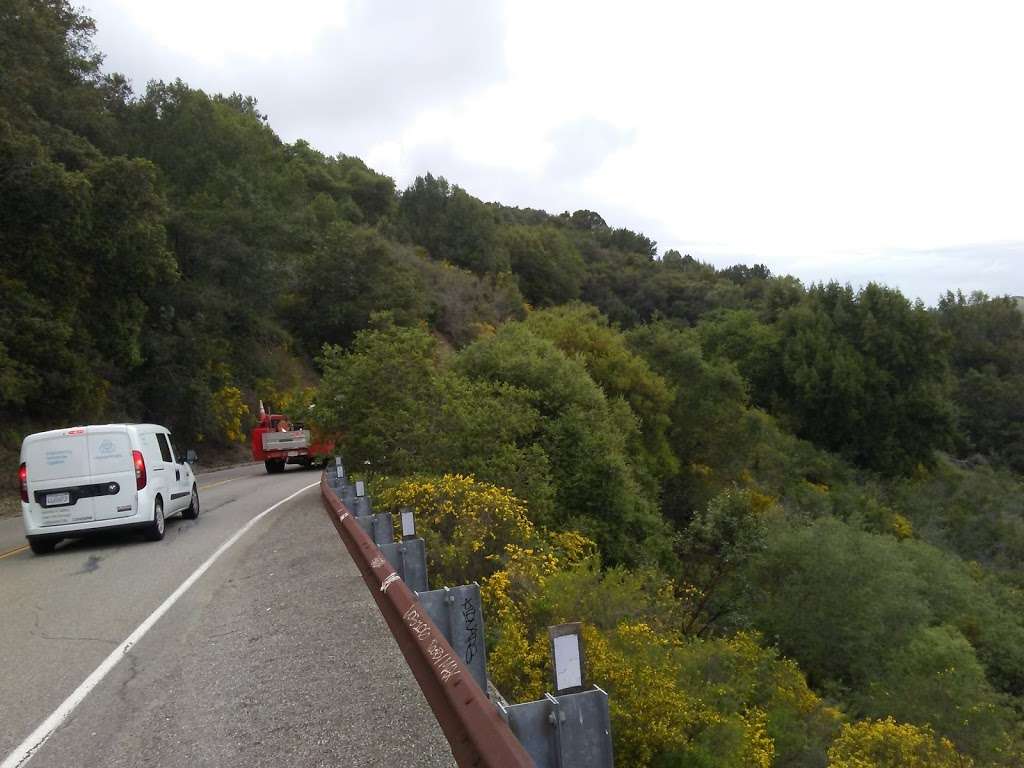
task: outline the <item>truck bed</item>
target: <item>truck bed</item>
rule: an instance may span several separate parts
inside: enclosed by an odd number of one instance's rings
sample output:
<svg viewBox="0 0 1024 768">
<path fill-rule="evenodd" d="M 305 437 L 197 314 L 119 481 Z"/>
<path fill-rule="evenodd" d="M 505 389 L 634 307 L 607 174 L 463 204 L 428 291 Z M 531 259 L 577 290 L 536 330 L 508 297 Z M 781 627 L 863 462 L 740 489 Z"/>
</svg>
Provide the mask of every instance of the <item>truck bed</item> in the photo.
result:
<svg viewBox="0 0 1024 768">
<path fill-rule="evenodd" d="M 296 430 L 285 432 L 263 432 L 262 437 L 262 446 L 265 451 L 280 451 L 305 450 L 309 448 L 311 436 L 309 430 Z"/>
</svg>

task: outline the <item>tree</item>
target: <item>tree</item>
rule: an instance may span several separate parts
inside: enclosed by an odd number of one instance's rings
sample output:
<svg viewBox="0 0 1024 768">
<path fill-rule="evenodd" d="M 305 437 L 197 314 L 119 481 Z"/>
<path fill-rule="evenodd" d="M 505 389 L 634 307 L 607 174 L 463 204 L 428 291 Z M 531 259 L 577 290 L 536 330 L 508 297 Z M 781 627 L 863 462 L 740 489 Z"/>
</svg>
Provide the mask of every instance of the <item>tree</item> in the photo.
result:
<svg viewBox="0 0 1024 768">
<path fill-rule="evenodd" d="M 636 467 L 654 480 L 667 478 L 678 471 L 678 463 L 667 438 L 670 422 L 669 411 L 674 394 L 666 380 L 652 370 L 646 361 L 629 348 L 626 337 L 612 326 L 594 308 L 578 304 L 531 313 L 525 324 L 534 334 L 552 341 L 568 356 L 582 361 L 592 379 L 600 386 L 606 397 L 625 401 L 640 423 L 640 438 L 629 447 L 637 456 Z"/>
<path fill-rule="evenodd" d="M 348 345 L 357 332 L 367 326 L 372 312 L 389 311 L 397 324 L 410 325 L 426 318 L 428 296 L 415 266 L 392 244 L 379 235 L 377 230 L 336 222 L 325 235 L 323 241 L 303 263 L 297 276 L 295 293 L 288 298 L 284 311 L 296 333 L 312 349 L 323 343 Z"/>
<path fill-rule="evenodd" d="M 598 541 L 608 562 L 637 562 L 664 554 L 668 539 L 653 499 L 645 491 L 627 446 L 639 439 L 638 421 L 625 401 L 610 401 L 579 360 L 568 357 L 555 344 L 530 332 L 524 324 L 512 323 L 466 347 L 456 358 L 455 370 L 475 380 L 508 385 L 528 392 L 542 419 L 532 439 L 547 455 L 555 490 L 556 524 L 573 527 Z"/>
<path fill-rule="evenodd" d="M 452 186 L 442 177 L 435 178 L 429 173 L 424 177 L 419 177 L 402 193 L 398 206 L 398 229 L 401 234 L 412 242 L 425 248 L 433 258 L 447 261 L 478 273 L 494 273 L 508 270 L 508 256 L 499 247 L 496 222 L 490 210 L 481 202 L 457 186 Z"/>
<path fill-rule="evenodd" d="M 567 211 L 561 214 L 561 218 L 570 224 L 573 228 L 588 231 L 600 231 L 608 228 L 605 221 L 598 213 L 588 210 L 577 210 L 570 215 Z"/>
<path fill-rule="evenodd" d="M 157 293 L 179 278 L 176 261 L 167 247 L 165 230 L 166 202 L 158 187 L 156 168 L 147 161 L 139 159 L 112 158 L 96 165 L 87 175 L 91 190 L 91 226 L 87 243 L 83 247 L 84 264 L 78 268 L 79 277 L 93 281 L 92 290 L 104 294 L 104 312 L 96 312 L 94 306 L 83 307 L 80 319 L 96 341 L 97 349 L 119 370 L 125 373 L 142 363 L 141 339 L 149 305 L 156 299 Z"/>
<path fill-rule="evenodd" d="M 542 515 L 550 512 L 552 494 L 547 457 L 528 443 L 537 428 L 538 416 L 529 393 L 506 383 L 474 381 L 449 369 L 436 339 L 421 327 L 398 327 L 386 316 L 375 316 L 375 326 L 357 333 L 350 351 L 326 345 L 320 360 L 324 373 L 317 395 L 317 424 L 328 432 L 339 435 L 339 447 L 351 464 L 369 462 L 373 471 L 388 474 L 471 474 L 512 489 Z"/>
<path fill-rule="evenodd" d="M 860 707 L 866 714 L 890 715 L 901 721 L 931 727 L 951 742 L 959 752 L 983 759 L 996 754 L 1010 752 L 1011 746 L 1008 736 L 1012 720 L 1001 701 L 986 678 L 985 671 L 969 642 L 958 630 L 946 625 L 919 628 L 906 644 L 892 654 L 871 686 L 868 696 L 861 700 Z"/>
<path fill-rule="evenodd" d="M 856 463 L 887 474 L 909 473 L 918 463 L 931 463 L 935 450 L 949 447 L 952 435 L 952 411 L 948 395 L 948 366 L 942 334 L 922 304 L 912 305 L 898 291 L 870 284 L 855 295 L 852 289 L 833 283 L 811 287 L 804 302 L 780 315 L 779 322 L 782 380 L 774 393 L 775 403 L 797 434 Z"/>
<path fill-rule="evenodd" d="M 924 586 L 893 540 L 859 532 L 839 521 L 825 518 L 805 528 L 777 528 L 770 533 L 764 553 L 750 562 L 751 589 L 745 609 L 769 641 L 778 643 L 781 653 L 798 661 L 814 687 L 827 690 L 860 689 L 866 687 L 890 649 L 903 646 L 916 628 L 931 619 L 931 608 L 919 597 Z"/>
<path fill-rule="evenodd" d="M 1019 748 L 1014 731 L 1015 717 L 1005 696 L 994 686 L 1016 691 L 1011 681 L 1020 669 L 1021 622 L 1007 596 L 978 578 L 961 561 L 923 543 L 860 531 L 827 517 L 803 528 L 773 527 L 764 550 L 752 559 L 734 586 L 740 609 L 785 655 L 798 661 L 814 687 L 850 701 L 854 710 L 878 717 L 891 715 L 921 725 L 932 725 L 961 751 L 988 764 L 998 754 L 1009 755 Z"/>
<path fill-rule="evenodd" d="M 553 226 L 529 227 L 519 225 L 500 229 L 501 246 L 509 253 L 511 271 L 515 274 L 524 295 L 534 306 L 552 306 L 579 298 L 584 266 L 581 257 L 569 239 Z"/>
<path fill-rule="evenodd" d="M 780 353 L 782 342 L 779 327 L 761 321 L 755 312 L 750 309 L 716 311 L 704 317 L 697 327 L 703 352 L 710 359 L 723 359 L 733 362 L 750 386 L 751 399 L 758 406 L 771 410 L 776 405 L 773 401 L 782 385 L 782 376 Z"/>
<path fill-rule="evenodd" d="M 679 465 L 679 473 L 665 480 L 661 495 L 664 515 L 684 527 L 694 510 L 702 507 L 717 493 L 740 479 L 752 442 L 748 427 L 746 383 L 731 363 L 706 360 L 702 354 L 699 337 L 692 329 L 679 328 L 664 319 L 632 329 L 627 335 L 630 348 L 639 353 L 670 386 L 674 396 L 669 410 L 670 424 L 666 437 Z"/>
<path fill-rule="evenodd" d="M 698 511 L 682 533 L 678 546 L 680 578 L 684 581 L 684 603 L 688 609 L 680 629 L 685 635 L 699 635 L 709 630 L 712 625 L 733 608 L 728 599 L 721 596 L 727 581 L 745 562 L 765 549 L 772 503 L 768 497 L 750 491 L 733 488 L 722 492 L 711 500 L 706 508 Z"/>
<path fill-rule="evenodd" d="M 1024 313 L 1011 298 L 991 298 L 979 291 L 966 298 L 960 293 L 947 293 L 940 301 L 935 314 L 940 325 L 949 333 L 951 340 L 951 361 L 956 383 L 954 398 L 958 409 L 958 425 L 961 435 L 961 454 L 979 450 L 1006 462 L 1017 471 L 1024 471 Z"/>
</svg>

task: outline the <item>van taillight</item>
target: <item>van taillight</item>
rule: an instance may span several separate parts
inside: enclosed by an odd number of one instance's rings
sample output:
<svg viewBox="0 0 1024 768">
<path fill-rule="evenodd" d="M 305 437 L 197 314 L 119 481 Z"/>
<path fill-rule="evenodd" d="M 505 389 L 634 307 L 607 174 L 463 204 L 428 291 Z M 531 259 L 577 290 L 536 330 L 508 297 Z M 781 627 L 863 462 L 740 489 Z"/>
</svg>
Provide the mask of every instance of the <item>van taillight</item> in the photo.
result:
<svg viewBox="0 0 1024 768">
<path fill-rule="evenodd" d="M 25 504 L 29 502 L 27 479 L 27 467 L 25 463 L 21 463 L 19 469 L 19 479 L 21 499 Z"/>
<path fill-rule="evenodd" d="M 141 490 L 146 486 L 147 480 L 146 468 L 144 459 L 142 453 L 135 449 L 132 453 L 134 466 L 135 470 L 137 490 Z"/>
</svg>

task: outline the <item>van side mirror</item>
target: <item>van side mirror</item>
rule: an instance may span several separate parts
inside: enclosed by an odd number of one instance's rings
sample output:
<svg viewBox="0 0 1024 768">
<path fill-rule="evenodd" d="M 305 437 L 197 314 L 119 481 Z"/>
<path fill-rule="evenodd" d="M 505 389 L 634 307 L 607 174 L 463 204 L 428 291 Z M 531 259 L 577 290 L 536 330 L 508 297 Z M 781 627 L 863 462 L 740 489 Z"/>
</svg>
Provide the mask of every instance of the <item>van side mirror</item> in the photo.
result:
<svg viewBox="0 0 1024 768">
<path fill-rule="evenodd" d="M 195 464 L 199 461 L 197 453 L 194 449 L 188 449 L 186 452 L 185 463 L 191 464 Z"/>
</svg>

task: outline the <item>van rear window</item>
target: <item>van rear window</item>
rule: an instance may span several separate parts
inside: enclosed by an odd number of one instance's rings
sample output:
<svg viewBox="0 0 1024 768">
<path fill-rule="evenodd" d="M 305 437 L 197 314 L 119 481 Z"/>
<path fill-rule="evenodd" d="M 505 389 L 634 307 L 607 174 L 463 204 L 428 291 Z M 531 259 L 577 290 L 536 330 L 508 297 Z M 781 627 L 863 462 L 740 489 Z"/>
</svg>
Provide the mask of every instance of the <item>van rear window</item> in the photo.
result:
<svg viewBox="0 0 1024 768">
<path fill-rule="evenodd" d="M 90 465 L 93 474 L 99 474 L 132 470 L 131 445 L 127 434 L 123 432 L 93 432 L 88 435 Z"/>
<path fill-rule="evenodd" d="M 86 476 L 90 474 L 88 452 L 88 442 L 85 434 L 80 433 L 73 435 L 59 435 L 29 443 L 26 449 L 26 462 L 30 481 L 34 482 Z"/>
</svg>

